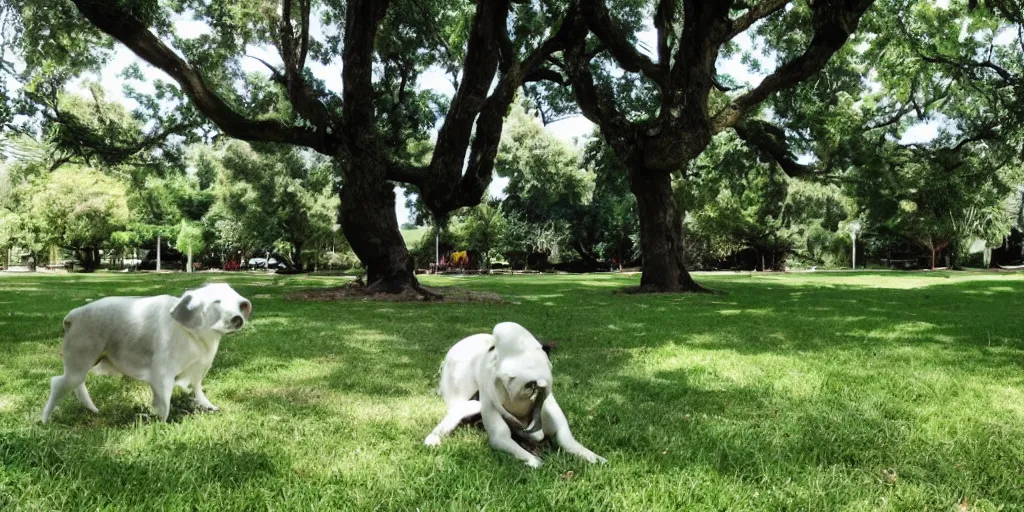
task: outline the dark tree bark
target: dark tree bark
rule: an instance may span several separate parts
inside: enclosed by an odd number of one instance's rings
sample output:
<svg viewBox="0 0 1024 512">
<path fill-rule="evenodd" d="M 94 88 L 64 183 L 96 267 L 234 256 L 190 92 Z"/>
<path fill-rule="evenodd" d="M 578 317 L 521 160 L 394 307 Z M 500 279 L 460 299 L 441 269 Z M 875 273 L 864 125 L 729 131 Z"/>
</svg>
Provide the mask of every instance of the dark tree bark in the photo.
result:
<svg viewBox="0 0 1024 512">
<path fill-rule="evenodd" d="M 100 256 L 97 248 L 84 248 L 79 251 L 81 256 L 82 266 L 84 272 L 94 272 L 99 267 L 100 261 Z"/>
<path fill-rule="evenodd" d="M 305 267 L 303 259 L 303 254 L 304 242 L 293 242 L 293 251 L 292 258 L 293 266 L 295 271 L 300 273 L 305 271 Z"/>
<path fill-rule="evenodd" d="M 693 291 L 705 291 L 691 277 L 687 270 L 684 258 L 684 245 L 682 219 L 673 195 L 671 185 L 671 177 L 670 173 L 630 170 L 630 188 L 636 197 L 639 213 L 643 272 L 641 279 L 641 289 L 664 292 Z"/>
<path fill-rule="evenodd" d="M 353 250 L 367 270 L 367 284 L 371 290 L 396 293 L 418 285 L 405 244 L 400 232 L 395 209 L 395 197 L 394 186 L 380 175 L 363 172 L 353 172 L 351 167 L 342 171 L 345 183 L 341 191 L 340 217 L 342 229 Z M 352 159 L 351 166 L 372 165 L 374 162 L 362 162 L 358 159 Z"/>
</svg>

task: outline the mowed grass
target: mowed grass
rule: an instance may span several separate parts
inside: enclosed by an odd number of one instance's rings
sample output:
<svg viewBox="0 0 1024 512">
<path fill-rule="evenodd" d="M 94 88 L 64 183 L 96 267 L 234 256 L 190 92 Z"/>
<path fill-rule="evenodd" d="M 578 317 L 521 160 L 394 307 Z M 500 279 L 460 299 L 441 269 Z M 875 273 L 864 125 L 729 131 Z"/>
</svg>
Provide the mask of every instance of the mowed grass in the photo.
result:
<svg viewBox="0 0 1024 512">
<path fill-rule="evenodd" d="M 975 273 L 789 275 L 701 275 L 698 279 L 721 294 L 640 296 L 614 293 L 637 279 L 618 275 L 430 278 L 427 283 L 499 292 L 506 304 L 321 303 L 287 300 L 288 291 L 340 283 L 334 278 L 202 275 L 0 276 L 0 510 L 1024 510 L 1024 275 Z M 91 415 L 69 395 L 46 427 L 38 421 L 51 376 L 60 373 L 61 319 L 69 309 L 105 295 L 179 293 L 208 279 L 227 280 L 256 304 L 252 322 L 244 332 L 225 339 L 204 388 L 221 413 L 193 413 L 190 397 L 178 391 L 168 425 L 149 420 L 150 391 L 143 383 L 91 375 L 86 383 L 101 413 Z M 595 467 L 551 448 L 544 454 L 545 466 L 535 471 L 488 447 L 483 430 L 464 426 L 436 450 L 421 444 L 445 411 L 435 391 L 438 366 L 451 343 L 505 320 L 515 320 L 558 348 L 552 355 L 556 393 L 578 439 L 610 462 Z"/>
</svg>

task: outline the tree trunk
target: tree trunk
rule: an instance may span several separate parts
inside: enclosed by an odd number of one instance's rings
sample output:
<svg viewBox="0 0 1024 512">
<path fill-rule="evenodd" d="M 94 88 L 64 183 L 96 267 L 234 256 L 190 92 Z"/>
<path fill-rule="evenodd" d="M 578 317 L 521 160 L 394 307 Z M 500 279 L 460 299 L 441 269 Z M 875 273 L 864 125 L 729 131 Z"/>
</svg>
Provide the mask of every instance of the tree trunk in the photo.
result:
<svg viewBox="0 0 1024 512">
<path fill-rule="evenodd" d="M 396 214 L 394 184 L 385 180 L 381 160 L 372 158 L 359 158 L 352 154 L 352 158 L 341 158 L 343 182 L 340 192 L 340 221 L 343 232 L 357 257 L 366 266 L 368 291 L 395 294 L 416 290 L 425 294 L 419 286 L 413 271 L 414 267 L 400 232 Z M 369 172 L 369 167 L 377 167 L 379 172 Z"/>
<path fill-rule="evenodd" d="M 586 249 L 582 242 L 576 240 L 572 242 L 572 247 L 582 260 L 588 269 L 598 269 L 599 263 L 597 256 Z"/>
<path fill-rule="evenodd" d="M 946 248 L 948 254 L 947 258 L 949 262 L 948 267 L 952 270 L 962 270 L 960 263 L 960 244 L 955 241 L 947 244 Z"/>
<path fill-rule="evenodd" d="M 659 292 L 706 291 L 694 281 L 685 267 L 682 229 L 682 219 L 674 199 L 671 186 L 671 177 L 670 173 L 630 169 L 630 187 L 637 199 L 637 207 L 639 212 L 642 264 L 641 290 Z"/>
<path fill-rule="evenodd" d="M 293 254 L 292 258 L 295 272 L 304 272 L 304 267 L 302 253 L 303 247 L 303 243 L 293 243 Z"/>
</svg>

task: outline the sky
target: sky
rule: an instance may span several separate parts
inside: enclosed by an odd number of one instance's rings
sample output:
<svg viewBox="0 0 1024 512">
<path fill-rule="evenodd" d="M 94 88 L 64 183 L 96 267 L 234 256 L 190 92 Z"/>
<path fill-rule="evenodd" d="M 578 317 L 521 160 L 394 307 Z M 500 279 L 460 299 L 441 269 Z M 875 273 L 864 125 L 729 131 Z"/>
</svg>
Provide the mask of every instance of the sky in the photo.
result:
<svg viewBox="0 0 1024 512">
<path fill-rule="evenodd" d="M 148 83 L 158 79 L 170 81 L 164 73 L 138 59 L 128 50 L 119 44 L 111 60 L 97 76 L 93 75 L 84 77 L 72 87 L 84 90 L 83 83 L 87 80 L 99 80 L 107 91 L 108 99 L 121 101 L 128 108 L 135 107 L 134 101 L 125 97 L 122 90 L 124 81 L 117 75 L 125 68 L 134 63 L 139 64 Z M 555 136 L 571 143 L 581 144 L 592 132 L 594 125 L 582 116 L 575 116 L 548 124 L 545 128 Z M 719 61 L 719 74 L 732 76 L 738 83 L 752 86 L 760 82 L 766 74 L 753 72 L 736 57 Z M 311 60 L 307 63 L 313 75 L 322 80 L 330 90 L 341 91 L 341 58 L 325 65 Z M 431 68 L 420 76 L 417 87 L 422 90 L 433 90 L 450 98 L 454 93 L 454 89 L 447 76 L 439 69 Z M 937 136 L 941 123 L 934 121 L 916 125 L 907 130 L 901 143 L 926 142 Z M 209 27 L 201 22 L 179 18 L 175 23 L 181 37 L 192 38 L 211 32 Z M 281 59 L 273 48 L 251 46 L 247 48 L 247 55 L 259 58 L 275 65 L 281 65 Z M 656 47 L 656 32 L 650 28 L 638 34 L 639 46 L 642 52 Z M 335 32 L 334 28 L 321 26 L 318 19 L 314 15 L 311 27 L 311 35 L 318 39 Z M 267 73 L 266 66 L 255 59 L 246 57 L 241 64 L 246 72 Z M 489 194 L 498 197 L 504 197 L 504 189 L 508 182 L 506 178 L 495 177 L 489 189 Z M 404 224 L 410 216 L 401 191 L 396 207 L 399 224 Z M 744 34 L 735 39 L 741 48 L 748 50 L 753 46 L 751 40 Z M 132 82 L 133 87 L 142 92 L 148 92 L 146 83 Z M 811 156 L 801 157 L 804 162 L 811 160 Z M 764 67 L 773 68 L 770 59 Z"/>
</svg>

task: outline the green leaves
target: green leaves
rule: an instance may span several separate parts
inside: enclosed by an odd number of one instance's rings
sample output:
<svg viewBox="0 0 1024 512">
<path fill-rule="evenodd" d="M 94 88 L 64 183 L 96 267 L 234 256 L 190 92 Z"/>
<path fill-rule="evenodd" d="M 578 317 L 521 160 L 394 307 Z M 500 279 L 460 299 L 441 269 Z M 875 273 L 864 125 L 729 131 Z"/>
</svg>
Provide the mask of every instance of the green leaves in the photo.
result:
<svg viewBox="0 0 1024 512">
<path fill-rule="evenodd" d="M 183 253 L 190 254 L 201 254 L 205 247 L 204 234 L 203 228 L 199 225 L 195 223 L 182 220 L 174 242 L 174 247 Z"/>
<path fill-rule="evenodd" d="M 127 202 L 127 193 L 123 184 L 93 169 L 74 166 L 67 166 L 47 176 L 34 186 L 30 193 L 32 201 L 27 210 L 35 231 L 42 233 L 47 242 L 61 247 L 78 249 L 102 247 L 103 243 L 116 231 L 123 230 L 130 221 L 130 213 Z"/>
</svg>

